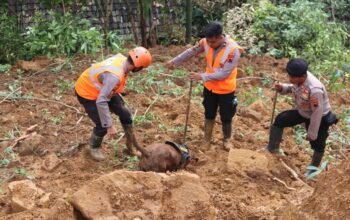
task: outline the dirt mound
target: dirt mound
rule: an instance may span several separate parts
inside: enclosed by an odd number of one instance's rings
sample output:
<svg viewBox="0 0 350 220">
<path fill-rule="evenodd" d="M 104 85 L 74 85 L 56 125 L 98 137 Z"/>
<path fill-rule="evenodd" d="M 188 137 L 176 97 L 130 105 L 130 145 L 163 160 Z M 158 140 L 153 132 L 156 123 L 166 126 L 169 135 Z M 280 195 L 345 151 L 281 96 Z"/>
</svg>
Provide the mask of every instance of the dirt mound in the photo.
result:
<svg viewBox="0 0 350 220">
<path fill-rule="evenodd" d="M 58 199 L 52 207 L 48 208 L 42 208 L 29 210 L 4 216 L 5 217 L 0 217 L 0 219 L 9 220 L 19 220 L 40 219 L 61 220 L 76 220 L 76 218 L 74 214 L 73 208 L 67 200 L 62 199 Z"/>
<path fill-rule="evenodd" d="M 20 99 L 8 99 L 1 102 L 0 121 L 3 134 L 0 139 L 23 135 L 24 129 L 38 123 L 36 138 L 27 138 L 17 145 L 14 150 L 17 154 L 7 150 L 12 140 L 0 142 L 0 153 L 11 161 L 8 165 L 0 167 L 0 219 L 74 219 L 71 197 L 83 186 L 110 172 L 123 169 L 137 170 L 135 157 L 120 157 L 117 152 L 119 148 L 124 146 L 123 130 L 118 120 L 114 120 L 120 139 L 113 141 L 105 138 L 102 150 L 106 156 L 106 161 L 96 162 L 89 157 L 86 144 L 93 124 L 87 116 L 81 113 L 83 109 L 76 99 L 72 87 L 80 73 L 101 57 L 94 57 L 81 55 L 72 60 L 72 69 L 53 74 L 52 68 L 57 66 L 62 61 L 36 61 L 21 69 L 26 70 L 20 78 L 14 69 L 14 73 L 1 75 L 0 92 L 10 92 L 8 87 L 20 88 L 22 95 L 31 95 L 42 100 Z M 239 70 L 241 77 L 237 82 L 238 110 L 234 120 L 232 143 L 235 149 L 229 154 L 222 147 L 222 131 L 220 117 L 216 120 L 212 144 L 215 150 L 207 151 L 202 148 L 204 112 L 201 95 L 193 96 L 186 143 L 203 162 L 186 168 L 199 176 L 201 185 L 199 198 L 210 196 L 213 206 L 218 210 L 217 219 L 271 219 L 282 217 L 281 210 L 290 209 L 289 215 L 282 219 L 301 219 L 305 212 L 298 210 L 298 206 L 301 202 L 314 211 L 313 202 L 303 203 L 310 190 L 316 183 L 307 181 L 308 187 L 304 187 L 297 182 L 277 158 L 263 152 L 268 139 L 274 93 L 271 89 L 273 79 L 283 82 L 287 81 L 285 70 L 287 59 L 277 60 L 269 56 L 247 56 L 240 59 Z M 159 75 L 144 79 L 143 85 L 154 84 L 146 91 L 142 92 L 127 86 L 130 92 L 124 96 L 128 107 L 135 116 L 135 131 L 141 144 L 145 146 L 157 142 L 171 140 L 181 143 L 183 139 L 183 127 L 185 120 L 188 89 L 187 78 L 172 78 L 173 72 L 163 69 Z M 200 181 L 192 178 L 184 184 L 178 186 L 175 178 L 185 178 L 176 176 L 167 176 L 169 181 L 164 181 L 164 177 L 155 177 L 155 182 L 160 184 L 161 193 L 146 193 L 141 191 L 151 178 L 139 180 L 134 184 L 140 188 L 135 194 L 138 200 L 132 200 L 137 208 L 140 202 L 149 201 L 155 204 L 152 196 L 161 195 L 169 200 L 158 213 L 168 212 L 180 196 L 192 202 L 192 190 L 198 186 L 191 183 Z M 32 209 L 16 213 L 11 212 L 11 193 L 7 185 L 11 182 L 30 178 L 34 178 L 35 185 L 47 193 L 51 193 L 49 202 L 43 206 L 37 205 Z M 281 146 L 287 155 L 283 160 L 306 182 L 303 176 L 311 157 L 308 144 L 298 145 L 295 140 L 295 130 L 287 128 Z M 165 47 L 160 46 L 150 49 L 154 59 L 155 68 L 176 55 L 183 51 L 187 47 L 175 46 Z M 343 109 L 349 106 L 350 92 L 340 92 L 329 93 L 333 109 L 340 115 Z M 190 60 L 181 67 L 189 71 L 203 72 L 206 64 L 202 56 Z M 275 113 L 292 108 L 290 100 L 287 96 L 278 96 Z M 164 85 L 163 90 L 168 90 L 170 81 L 181 87 L 174 90 L 174 94 L 165 94 L 158 97 L 155 93 L 158 83 Z M 193 90 L 197 95 L 201 93 L 199 85 L 195 84 Z M 323 173 L 315 179 L 320 182 L 325 180 Z M 107 200 L 114 195 L 104 192 Z M 128 179 L 127 190 L 134 183 Z M 179 207 L 181 211 L 189 208 Z M 193 204 L 192 208 L 201 209 Z M 131 214 L 138 212 L 130 209 Z M 128 194 L 122 195 L 129 199 Z M 335 207 L 332 202 L 330 207 Z M 124 204 L 122 200 L 119 205 Z"/>
<path fill-rule="evenodd" d="M 269 161 L 267 157 L 263 154 L 254 151 L 243 149 L 231 149 L 229 153 L 228 158 L 227 168 L 229 169 L 238 170 L 242 170 L 247 172 L 256 171 L 269 172 L 268 167 Z"/>
<path fill-rule="evenodd" d="M 306 217 L 308 219 L 348 219 L 350 215 L 350 210 L 349 206 L 350 202 L 350 190 L 349 186 L 350 182 L 350 165 L 349 161 L 345 161 L 335 170 L 333 170 L 320 178 L 317 183 L 314 191 L 312 195 L 307 199 L 297 208 L 291 207 L 289 211 L 285 213 L 285 216 L 297 216 L 297 215 Z"/>
<path fill-rule="evenodd" d="M 116 171 L 103 176 L 85 186 L 73 195 L 72 202 L 73 206 L 85 217 L 89 219 L 216 219 L 216 210 L 211 204 L 209 195 L 201 184 L 200 179 L 197 175 L 184 172 L 169 175 L 150 172 Z"/>
<path fill-rule="evenodd" d="M 20 181 L 15 181 L 10 183 L 9 185 L 9 189 L 11 193 L 11 202 L 12 212 L 20 212 L 26 210 L 32 209 L 36 206 L 44 206 L 48 203 L 50 195 L 50 193 L 46 193 L 41 189 L 37 187 L 36 186 L 32 181 L 28 180 L 24 180 Z"/>
</svg>

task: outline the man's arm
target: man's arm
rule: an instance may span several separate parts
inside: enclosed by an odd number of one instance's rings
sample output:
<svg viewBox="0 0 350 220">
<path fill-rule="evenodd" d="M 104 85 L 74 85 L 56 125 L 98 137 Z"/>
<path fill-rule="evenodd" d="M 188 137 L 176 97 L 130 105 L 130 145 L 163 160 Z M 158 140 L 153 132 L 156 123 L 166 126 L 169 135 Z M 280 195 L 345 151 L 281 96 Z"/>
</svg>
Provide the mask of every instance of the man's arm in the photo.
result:
<svg viewBox="0 0 350 220">
<path fill-rule="evenodd" d="M 240 58 L 241 55 L 239 49 L 237 48 L 232 52 L 231 56 L 233 57 L 229 57 L 227 61 L 225 62 L 223 67 L 216 70 L 215 71 L 214 73 L 210 74 L 206 73 L 202 73 L 201 76 L 203 82 L 219 80 L 223 80 L 229 77 L 233 69 L 237 67 L 238 66 L 238 62 Z"/>
<path fill-rule="evenodd" d="M 281 94 L 285 94 L 293 92 L 292 91 L 292 89 L 293 85 L 291 84 L 279 84 L 282 86 L 282 90 L 281 91 L 280 90 Z"/>
<path fill-rule="evenodd" d="M 195 56 L 200 53 L 204 52 L 205 49 L 203 43 L 203 39 L 202 39 L 194 46 L 186 50 L 174 58 L 170 61 L 176 67 L 180 66 L 180 65 L 188 60 L 194 56 Z"/>
<path fill-rule="evenodd" d="M 310 96 L 310 100 L 312 112 L 310 119 L 310 123 L 307 134 L 309 139 L 312 140 L 316 140 L 317 138 L 319 129 L 323 114 L 323 94 L 320 92 L 313 94 Z"/>
<path fill-rule="evenodd" d="M 116 85 L 120 83 L 120 79 L 115 75 L 111 73 L 104 73 L 102 78 L 102 82 L 103 86 L 98 97 L 96 101 L 96 104 L 102 127 L 107 128 L 111 127 L 113 124 L 111 115 L 108 104 L 108 101 L 110 101 L 110 95 L 113 90 L 116 86 Z"/>
</svg>

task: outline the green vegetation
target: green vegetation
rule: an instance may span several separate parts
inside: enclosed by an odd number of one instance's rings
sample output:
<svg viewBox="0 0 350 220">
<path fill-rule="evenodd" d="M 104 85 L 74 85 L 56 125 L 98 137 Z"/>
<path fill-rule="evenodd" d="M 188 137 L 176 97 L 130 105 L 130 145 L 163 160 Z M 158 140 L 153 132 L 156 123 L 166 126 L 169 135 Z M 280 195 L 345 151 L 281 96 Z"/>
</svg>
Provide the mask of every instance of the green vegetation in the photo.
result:
<svg viewBox="0 0 350 220">
<path fill-rule="evenodd" d="M 311 72 L 321 75 L 329 80 L 329 84 L 332 90 L 338 90 L 345 89 L 350 80 L 350 60 L 349 35 L 347 34 L 349 27 L 346 17 L 350 12 L 342 10 L 341 4 L 346 8 L 350 7 L 344 1 L 340 1 L 339 4 L 329 5 L 329 1 L 315 1 L 298 0 L 275 4 L 270 1 L 259 1 L 237 7 L 227 12 L 224 19 L 226 31 L 237 39 L 240 44 L 245 47 L 245 51 L 254 54 L 259 54 L 268 53 L 277 58 L 286 57 L 292 58 L 297 57 L 301 57 L 305 59 L 309 62 Z M 252 73 L 251 69 L 247 69 L 248 74 Z"/>
</svg>

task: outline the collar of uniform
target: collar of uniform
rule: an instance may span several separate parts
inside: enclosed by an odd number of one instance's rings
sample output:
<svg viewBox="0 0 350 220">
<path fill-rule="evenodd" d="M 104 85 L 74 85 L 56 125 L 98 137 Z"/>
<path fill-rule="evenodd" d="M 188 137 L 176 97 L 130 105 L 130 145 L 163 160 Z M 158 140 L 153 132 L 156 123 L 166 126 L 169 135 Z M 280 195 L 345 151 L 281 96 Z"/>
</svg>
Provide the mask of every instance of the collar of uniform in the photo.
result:
<svg viewBox="0 0 350 220">
<path fill-rule="evenodd" d="M 216 49 L 215 50 L 215 51 L 219 51 L 223 48 L 225 48 L 228 42 L 229 38 L 229 36 L 224 34 L 222 35 L 224 35 L 224 39 L 225 39 L 223 43 Z"/>
<path fill-rule="evenodd" d="M 124 76 L 125 75 L 128 73 L 126 66 L 126 64 L 127 60 L 125 60 L 124 62 L 123 60 L 122 67 Z"/>
</svg>

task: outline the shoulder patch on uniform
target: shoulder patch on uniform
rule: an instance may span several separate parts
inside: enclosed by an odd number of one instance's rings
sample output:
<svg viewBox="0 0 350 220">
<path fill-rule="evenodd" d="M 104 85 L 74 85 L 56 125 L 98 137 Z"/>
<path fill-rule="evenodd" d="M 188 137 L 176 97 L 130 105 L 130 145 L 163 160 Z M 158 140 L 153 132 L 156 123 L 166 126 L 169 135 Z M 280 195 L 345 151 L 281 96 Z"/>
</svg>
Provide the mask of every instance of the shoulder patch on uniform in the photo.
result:
<svg viewBox="0 0 350 220">
<path fill-rule="evenodd" d="M 229 53 L 228 55 L 228 59 L 227 57 L 229 63 L 232 63 L 234 59 L 234 53 Z"/>
<path fill-rule="evenodd" d="M 316 108 L 319 106 L 318 99 L 317 97 L 311 97 L 310 100 L 311 105 L 312 105 Z"/>
</svg>

